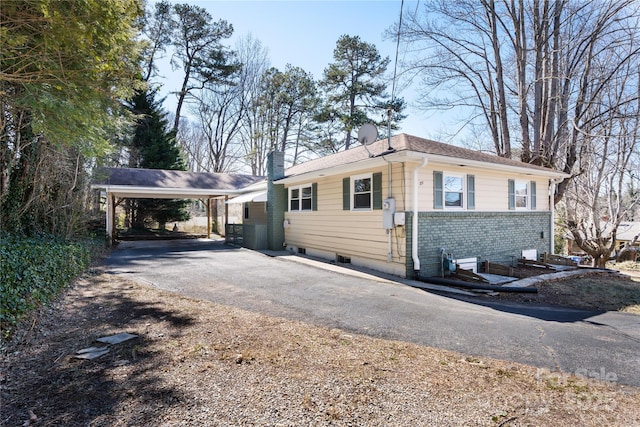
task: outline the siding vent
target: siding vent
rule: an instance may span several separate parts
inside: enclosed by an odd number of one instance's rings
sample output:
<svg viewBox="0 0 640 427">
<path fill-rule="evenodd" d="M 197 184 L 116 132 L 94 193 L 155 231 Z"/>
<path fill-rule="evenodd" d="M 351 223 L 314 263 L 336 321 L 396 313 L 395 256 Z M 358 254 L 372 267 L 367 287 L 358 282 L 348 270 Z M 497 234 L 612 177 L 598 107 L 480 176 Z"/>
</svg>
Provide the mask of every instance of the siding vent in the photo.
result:
<svg viewBox="0 0 640 427">
<path fill-rule="evenodd" d="M 300 248 L 299 246 L 298 251 L 298 253 L 301 254 L 306 254 L 306 249 L 304 248 Z"/>
<path fill-rule="evenodd" d="M 351 258 L 349 257 L 337 254 L 336 255 L 336 261 L 337 263 L 350 264 L 351 262 Z"/>
</svg>

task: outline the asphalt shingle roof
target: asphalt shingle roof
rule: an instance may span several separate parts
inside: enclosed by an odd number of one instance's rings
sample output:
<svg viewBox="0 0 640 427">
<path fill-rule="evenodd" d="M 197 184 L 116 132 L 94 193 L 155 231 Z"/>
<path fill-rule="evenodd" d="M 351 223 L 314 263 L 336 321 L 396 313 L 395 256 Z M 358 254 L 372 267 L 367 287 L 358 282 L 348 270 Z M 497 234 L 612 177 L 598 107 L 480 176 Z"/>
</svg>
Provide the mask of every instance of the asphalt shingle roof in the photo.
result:
<svg viewBox="0 0 640 427">
<path fill-rule="evenodd" d="M 238 190 L 264 180 L 265 177 L 246 175 L 219 173 L 208 173 L 168 170 L 136 168 L 100 168 L 96 174 L 94 184 L 121 186 L 163 188 L 176 188 L 212 190 Z"/>
<path fill-rule="evenodd" d="M 449 157 L 457 159 L 477 161 L 501 165 L 518 167 L 541 171 L 550 172 L 551 169 L 489 154 L 435 141 L 417 137 L 403 133 L 391 137 L 391 145 L 396 152 L 409 151 Z M 305 162 L 287 169 L 285 173 L 288 177 L 332 167 L 349 164 L 370 158 L 369 152 L 376 154 L 385 152 L 388 147 L 388 138 L 376 141 L 367 147 L 360 145 L 348 150 Z"/>
</svg>

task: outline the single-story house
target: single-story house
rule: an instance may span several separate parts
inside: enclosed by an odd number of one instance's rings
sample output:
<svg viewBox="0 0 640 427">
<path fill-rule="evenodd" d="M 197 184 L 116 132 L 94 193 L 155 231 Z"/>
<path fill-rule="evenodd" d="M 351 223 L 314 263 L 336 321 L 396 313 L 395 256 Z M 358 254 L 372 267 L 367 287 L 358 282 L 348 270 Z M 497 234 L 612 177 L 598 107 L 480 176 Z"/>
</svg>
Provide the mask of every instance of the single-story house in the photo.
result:
<svg viewBox="0 0 640 427">
<path fill-rule="evenodd" d="M 465 261 L 474 269 L 475 263 L 486 260 L 509 264 L 526 253 L 553 253 L 553 195 L 556 183 L 569 175 L 554 170 L 404 134 L 306 162 L 284 170 L 282 153 L 272 153 L 267 184 L 267 207 L 253 201 L 247 202 L 246 219 L 250 221 L 267 221 L 268 243 L 271 249 L 283 247 L 293 252 L 349 263 L 407 277 L 438 275 L 442 273 L 443 256 Z"/>
<path fill-rule="evenodd" d="M 255 233 L 257 225 L 262 237 L 250 239 L 254 247 L 289 251 L 370 268 L 404 277 L 435 276 L 442 274 L 443 258 L 454 259 L 475 270 L 477 263 L 485 260 L 508 264 L 524 255 L 553 253 L 554 215 L 553 196 L 556 184 L 569 175 L 554 170 L 405 134 L 400 135 L 316 159 L 285 169 L 283 152 L 274 152 L 269 155 L 267 181 L 258 179 L 226 193 L 229 203 L 242 202 L 244 207 L 244 224 Z"/>
</svg>

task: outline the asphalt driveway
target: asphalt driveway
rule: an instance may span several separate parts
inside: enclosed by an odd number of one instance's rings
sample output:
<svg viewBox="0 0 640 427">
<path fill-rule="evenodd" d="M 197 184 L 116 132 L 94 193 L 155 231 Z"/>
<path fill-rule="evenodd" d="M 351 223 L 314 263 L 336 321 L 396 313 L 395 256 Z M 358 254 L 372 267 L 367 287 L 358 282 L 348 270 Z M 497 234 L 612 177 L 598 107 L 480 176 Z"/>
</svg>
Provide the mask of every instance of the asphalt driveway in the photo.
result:
<svg viewBox="0 0 640 427">
<path fill-rule="evenodd" d="M 480 298 L 463 300 L 415 289 L 402 283 L 292 256 L 270 256 L 254 251 L 226 246 L 220 242 L 203 239 L 143 242 L 122 242 L 105 263 L 110 272 L 188 296 L 257 312 L 389 339 L 401 340 L 460 352 L 479 357 L 486 356 L 528 364 L 539 367 L 640 386 L 640 316 L 614 312 L 597 312 L 552 308 L 536 308 L 514 304 L 490 303 Z"/>
</svg>

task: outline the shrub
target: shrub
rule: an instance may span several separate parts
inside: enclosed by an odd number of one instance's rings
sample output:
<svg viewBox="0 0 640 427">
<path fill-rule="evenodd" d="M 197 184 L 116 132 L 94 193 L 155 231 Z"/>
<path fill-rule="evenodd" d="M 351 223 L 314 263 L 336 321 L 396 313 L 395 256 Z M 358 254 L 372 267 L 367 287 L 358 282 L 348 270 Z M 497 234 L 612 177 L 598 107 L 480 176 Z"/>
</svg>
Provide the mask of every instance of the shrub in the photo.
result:
<svg viewBox="0 0 640 427">
<path fill-rule="evenodd" d="M 28 238 L 9 235 L 1 235 L 0 240 L 0 328 L 3 338 L 9 337 L 12 330 L 23 316 L 33 309 L 49 301 L 66 285 L 89 266 L 90 260 L 90 245 L 86 242 L 77 242 L 61 241 L 51 236 L 45 236 L 34 238 Z"/>
</svg>

